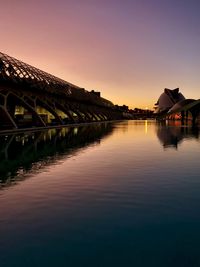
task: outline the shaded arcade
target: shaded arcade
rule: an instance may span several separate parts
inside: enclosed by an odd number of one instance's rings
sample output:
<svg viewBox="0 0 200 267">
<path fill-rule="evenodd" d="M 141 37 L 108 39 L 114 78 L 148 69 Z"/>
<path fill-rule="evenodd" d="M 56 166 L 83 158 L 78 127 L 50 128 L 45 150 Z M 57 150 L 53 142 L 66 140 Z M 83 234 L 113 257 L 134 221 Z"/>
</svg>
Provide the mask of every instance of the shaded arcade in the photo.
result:
<svg viewBox="0 0 200 267">
<path fill-rule="evenodd" d="M 91 92 L 63 80 L 36 68 L 14 58 L 0 52 L 0 129 L 7 129 L 31 127 L 44 127 L 50 125 L 62 125 L 77 122 L 82 122 L 103 121 L 123 118 L 123 112 L 117 110 L 113 103 L 108 100 L 101 97 L 99 92 L 91 91 Z"/>
</svg>

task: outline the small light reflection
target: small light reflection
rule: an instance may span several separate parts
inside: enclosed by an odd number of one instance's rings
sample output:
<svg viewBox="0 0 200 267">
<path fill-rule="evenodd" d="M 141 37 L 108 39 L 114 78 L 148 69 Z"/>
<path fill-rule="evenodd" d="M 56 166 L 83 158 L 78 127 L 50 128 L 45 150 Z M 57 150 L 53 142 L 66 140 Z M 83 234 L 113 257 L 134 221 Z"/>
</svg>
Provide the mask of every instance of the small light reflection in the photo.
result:
<svg viewBox="0 0 200 267">
<path fill-rule="evenodd" d="M 78 132 L 78 128 L 74 128 L 73 132 L 75 136 Z"/>
<path fill-rule="evenodd" d="M 22 144 L 24 147 L 25 141 L 24 136 L 22 139 Z"/>
<path fill-rule="evenodd" d="M 149 121 L 145 120 L 145 134 L 147 134 L 148 130 L 148 122 Z"/>
</svg>

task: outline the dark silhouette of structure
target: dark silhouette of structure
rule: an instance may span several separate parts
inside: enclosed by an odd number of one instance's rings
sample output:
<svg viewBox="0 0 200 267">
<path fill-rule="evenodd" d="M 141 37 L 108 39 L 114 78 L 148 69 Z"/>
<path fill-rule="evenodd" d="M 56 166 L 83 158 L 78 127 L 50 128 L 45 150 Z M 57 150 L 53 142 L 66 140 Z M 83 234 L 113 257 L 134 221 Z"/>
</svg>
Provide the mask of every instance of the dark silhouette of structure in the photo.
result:
<svg viewBox="0 0 200 267">
<path fill-rule="evenodd" d="M 165 88 L 163 93 L 160 96 L 156 104 L 155 105 L 157 106 L 156 111 L 158 113 L 162 113 L 166 112 L 171 108 L 172 108 L 174 104 L 178 103 L 178 102 L 183 100 L 186 98 L 179 92 L 179 88 L 171 89 Z"/>
<path fill-rule="evenodd" d="M 165 88 L 163 93 L 160 96 L 156 104 L 155 114 L 157 114 L 157 118 L 166 119 L 170 119 L 174 120 L 178 119 L 183 121 L 184 122 L 190 120 L 191 120 L 194 125 L 198 120 L 200 116 L 200 99 L 196 100 L 192 99 L 187 99 L 179 92 L 179 88 L 173 89 L 171 89 Z"/>
<path fill-rule="evenodd" d="M 8 135 L 0 135 L 0 187 L 6 185 L 15 184 L 17 180 L 25 179 L 27 173 L 37 171 L 46 167 L 59 160 L 64 159 L 76 153 L 81 149 L 82 150 L 92 145 L 99 145 L 102 139 L 112 133 L 114 128 L 112 123 L 108 123 L 97 123 L 76 127 L 71 126 L 59 129 L 48 129 L 50 130 L 32 132 L 12 134 Z"/>
<path fill-rule="evenodd" d="M 62 125 L 77 122 L 84 122 L 101 121 L 123 119 L 123 112 L 119 110 L 108 100 L 101 97 L 99 92 L 95 92 L 93 89 L 91 92 L 56 77 L 41 70 L 20 61 L 3 53 L 0 53 L 0 129 L 5 129 L 46 126 L 51 125 Z"/>
<path fill-rule="evenodd" d="M 178 149 L 178 147 L 184 139 L 195 139 L 199 140 L 200 134 L 200 132 L 199 127 L 182 127 L 180 121 L 179 125 L 174 121 L 170 121 L 170 123 L 166 123 L 165 121 L 162 122 L 157 124 L 157 130 L 156 128 L 157 136 L 159 140 L 163 146 L 164 149 L 173 148 Z"/>
</svg>

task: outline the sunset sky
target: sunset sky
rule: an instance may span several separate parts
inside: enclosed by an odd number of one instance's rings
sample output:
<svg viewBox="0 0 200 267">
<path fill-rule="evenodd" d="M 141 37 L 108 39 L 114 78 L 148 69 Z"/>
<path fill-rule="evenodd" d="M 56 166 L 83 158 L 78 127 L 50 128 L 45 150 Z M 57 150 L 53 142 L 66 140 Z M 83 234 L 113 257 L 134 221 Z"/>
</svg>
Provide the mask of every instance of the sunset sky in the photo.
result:
<svg viewBox="0 0 200 267">
<path fill-rule="evenodd" d="M 145 108 L 152 108 L 165 87 L 170 88 L 179 87 L 184 96 L 188 98 L 200 98 L 199 90 L 200 84 L 200 1 L 196 0 L 55 0 L 0 0 L 0 51 L 64 79 L 88 90 L 96 90 L 101 91 L 102 96 L 110 100 L 115 104 L 125 104 L 132 108 L 138 107 Z"/>
</svg>

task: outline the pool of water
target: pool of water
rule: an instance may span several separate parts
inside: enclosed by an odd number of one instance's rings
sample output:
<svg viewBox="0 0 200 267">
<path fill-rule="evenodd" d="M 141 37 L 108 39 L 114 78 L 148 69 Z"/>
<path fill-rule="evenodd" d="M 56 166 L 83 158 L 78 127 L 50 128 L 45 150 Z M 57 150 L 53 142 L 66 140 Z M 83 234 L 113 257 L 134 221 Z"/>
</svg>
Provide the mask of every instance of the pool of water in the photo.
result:
<svg viewBox="0 0 200 267">
<path fill-rule="evenodd" d="M 161 267 L 170 266 L 200 266 L 200 161 L 200 140 L 199 129 L 188 126 L 182 126 L 179 122 L 173 123 L 159 124 L 154 121 L 125 121 L 113 123 L 103 123 L 84 126 L 50 130 L 46 131 L 11 135 L 0 135 L 0 267 L 64 266 L 77 267 L 148 266 Z"/>
</svg>

